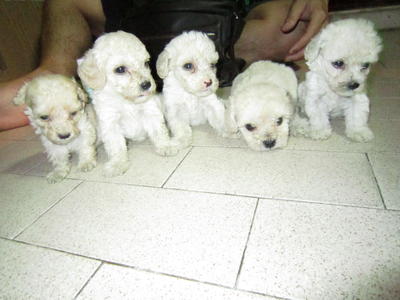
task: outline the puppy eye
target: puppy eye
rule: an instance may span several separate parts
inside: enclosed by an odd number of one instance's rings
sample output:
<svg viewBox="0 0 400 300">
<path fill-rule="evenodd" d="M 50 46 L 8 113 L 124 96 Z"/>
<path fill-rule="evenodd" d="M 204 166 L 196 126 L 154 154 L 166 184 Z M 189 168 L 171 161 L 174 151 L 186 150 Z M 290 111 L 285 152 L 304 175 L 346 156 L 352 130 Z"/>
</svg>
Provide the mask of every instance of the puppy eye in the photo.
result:
<svg viewBox="0 0 400 300">
<path fill-rule="evenodd" d="M 146 68 L 149 68 L 150 66 L 150 62 L 148 61 L 147 60 L 144 64 Z"/>
<path fill-rule="evenodd" d="M 210 65 L 212 69 L 215 69 L 216 67 L 216 63 L 213 63 Z"/>
<path fill-rule="evenodd" d="M 370 67 L 370 63 L 364 63 L 363 65 L 362 63 L 361 69 L 364 70 L 368 69 Z"/>
<path fill-rule="evenodd" d="M 343 61 L 341 60 L 336 61 L 332 62 L 332 66 L 337 69 L 344 69 L 344 65 L 345 65 Z"/>
<path fill-rule="evenodd" d="M 118 74 L 122 74 L 126 72 L 126 67 L 124 66 L 120 66 L 118 67 L 113 71 Z"/>
<path fill-rule="evenodd" d="M 245 128 L 249 131 L 252 131 L 256 129 L 256 127 L 249 123 L 247 124 L 245 124 Z"/>
<path fill-rule="evenodd" d="M 73 117 L 77 115 L 78 111 L 75 111 L 69 114 Z"/>
<path fill-rule="evenodd" d="M 184 69 L 189 71 L 193 70 L 194 67 L 192 63 L 187 63 L 183 65 L 183 67 Z"/>
<path fill-rule="evenodd" d="M 279 127 L 282 123 L 283 121 L 283 118 L 281 117 L 277 119 L 276 123 Z"/>
<path fill-rule="evenodd" d="M 39 117 L 41 118 L 40 119 L 45 121 L 49 119 L 49 116 L 47 115 L 43 115 Z"/>
</svg>

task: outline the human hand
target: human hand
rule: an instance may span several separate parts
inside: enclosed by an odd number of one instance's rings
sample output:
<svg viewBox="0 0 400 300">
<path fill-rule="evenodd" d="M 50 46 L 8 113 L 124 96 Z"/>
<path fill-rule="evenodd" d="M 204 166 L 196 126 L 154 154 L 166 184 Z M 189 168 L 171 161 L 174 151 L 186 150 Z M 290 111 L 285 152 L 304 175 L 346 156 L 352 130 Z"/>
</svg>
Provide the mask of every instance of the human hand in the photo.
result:
<svg viewBox="0 0 400 300">
<path fill-rule="evenodd" d="M 328 0 L 293 0 L 286 19 L 281 29 L 285 33 L 287 33 L 294 29 L 300 21 L 308 23 L 307 28 L 303 36 L 293 45 L 285 59 L 287 61 L 293 61 L 302 58 L 304 54 L 304 49 L 308 43 L 320 30 L 328 21 Z"/>
</svg>

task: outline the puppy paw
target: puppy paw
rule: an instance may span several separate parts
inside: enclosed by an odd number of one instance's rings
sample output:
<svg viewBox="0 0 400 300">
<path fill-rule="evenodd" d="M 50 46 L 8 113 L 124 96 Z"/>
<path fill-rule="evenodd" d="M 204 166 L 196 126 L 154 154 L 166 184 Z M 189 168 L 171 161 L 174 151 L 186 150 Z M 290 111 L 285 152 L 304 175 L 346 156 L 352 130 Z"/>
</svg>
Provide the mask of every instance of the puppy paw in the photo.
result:
<svg viewBox="0 0 400 300">
<path fill-rule="evenodd" d="M 226 138 L 235 139 L 239 139 L 240 137 L 240 131 L 231 132 L 227 131 L 225 131 L 222 133 L 222 137 Z"/>
<path fill-rule="evenodd" d="M 78 169 L 83 172 L 87 172 L 92 170 L 96 165 L 96 161 L 94 160 L 90 161 L 83 162 L 78 165 Z"/>
<path fill-rule="evenodd" d="M 69 172 L 67 171 L 53 171 L 49 173 L 46 178 L 48 183 L 55 184 L 53 183 L 57 183 L 61 181 L 67 176 Z"/>
<path fill-rule="evenodd" d="M 180 148 L 178 144 L 173 144 L 173 143 L 170 145 L 160 146 L 155 148 L 156 153 L 162 156 L 173 156 L 175 155 L 179 152 Z"/>
<path fill-rule="evenodd" d="M 331 136 L 332 132 L 332 130 L 331 128 L 328 128 L 324 129 L 317 129 L 319 130 L 314 129 L 310 129 L 310 130 L 307 135 L 308 136 L 313 139 L 316 140 L 323 140 L 327 139 Z"/>
<path fill-rule="evenodd" d="M 355 130 L 347 130 L 346 133 L 347 137 L 357 142 L 366 142 L 371 141 L 374 137 L 374 135 L 372 131 L 367 127 L 366 127 L 364 128 L 363 128 Z"/>
<path fill-rule="evenodd" d="M 123 174 L 128 170 L 129 166 L 129 162 L 124 160 L 124 161 L 116 161 L 107 162 L 104 167 L 104 176 L 109 177 L 113 177 L 118 176 Z"/>
</svg>

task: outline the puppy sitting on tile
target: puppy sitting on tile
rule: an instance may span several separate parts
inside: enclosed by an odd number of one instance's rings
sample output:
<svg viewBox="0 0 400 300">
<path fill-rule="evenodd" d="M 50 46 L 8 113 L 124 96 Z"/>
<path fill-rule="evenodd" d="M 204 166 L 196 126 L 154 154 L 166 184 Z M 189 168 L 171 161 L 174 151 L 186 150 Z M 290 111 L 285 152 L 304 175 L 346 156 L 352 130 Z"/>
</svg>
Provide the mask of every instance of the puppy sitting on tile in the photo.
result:
<svg viewBox="0 0 400 300">
<path fill-rule="evenodd" d="M 260 61 L 252 64 L 243 72 L 234 79 L 229 100 L 229 104 L 226 115 L 226 129 L 232 137 L 237 133 L 241 133 L 250 148 L 257 151 L 266 151 L 284 147 L 287 145 L 289 132 L 289 123 L 293 113 L 295 100 L 297 97 L 297 79 L 293 70 L 284 65 L 267 61 Z"/>
<path fill-rule="evenodd" d="M 46 176 L 49 183 L 55 183 L 61 181 L 69 174 L 71 166 L 70 159 L 70 154 L 76 152 L 79 154 L 79 159 L 78 168 L 83 171 L 88 171 L 92 169 L 96 166 L 96 152 L 95 148 L 96 138 L 95 120 L 94 113 L 91 107 L 87 102 L 88 99 L 85 93 L 74 79 L 60 75 L 51 74 L 38 77 L 27 83 L 20 89 L 17 95 L 13 100 L 16 105 L 26 104 L 27 107 L 25 113 L 28 117 L 32 126 L 36 129 L 35 132 L 39 135 L 48 157 L 55 169 Z"/>
</svg>

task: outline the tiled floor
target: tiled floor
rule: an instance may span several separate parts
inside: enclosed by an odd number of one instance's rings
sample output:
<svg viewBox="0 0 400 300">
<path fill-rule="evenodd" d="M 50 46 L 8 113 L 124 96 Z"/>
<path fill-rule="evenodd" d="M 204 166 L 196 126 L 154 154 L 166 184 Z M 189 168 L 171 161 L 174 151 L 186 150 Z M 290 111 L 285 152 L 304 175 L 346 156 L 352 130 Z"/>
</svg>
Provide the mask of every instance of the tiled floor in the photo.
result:
<svg viewBox="0 0 400 300">
<path fill-rule="evenodd" d="M 400 30 L 383 32 L 385 47 L 381 62 L 375 66 L 371 79 L 370 91 L 372 112 L 370 123 L 377 137 L 371 143 L 361 144 L 351 142 L 343 135 L 343 120 L 335 121 L 335 133 L 329 140 L 321 142 L 291 137 L 289 146 L 283 150 L 261 153 L 250 151 L 242 140 L 229 140 L 216 137 L 206 125 L 195 129 L 194 146 L 173 157 L 164 158 L 156 155 L 149 144 L 130 145 L 131 168 L 125 175 L 110 179 L 102 176 L 101 167 L 105 159 L 104 152 L 100 151 L 98 168 L 86 174 L 73 170 L 67 180 L 55 185 L 47 184 L 44 176 L 50 170 L 41 146 L 30 127 L 0 133 L 0 299 L 217 299 L 400 299 L 400 57 Z"/>
</svg>

